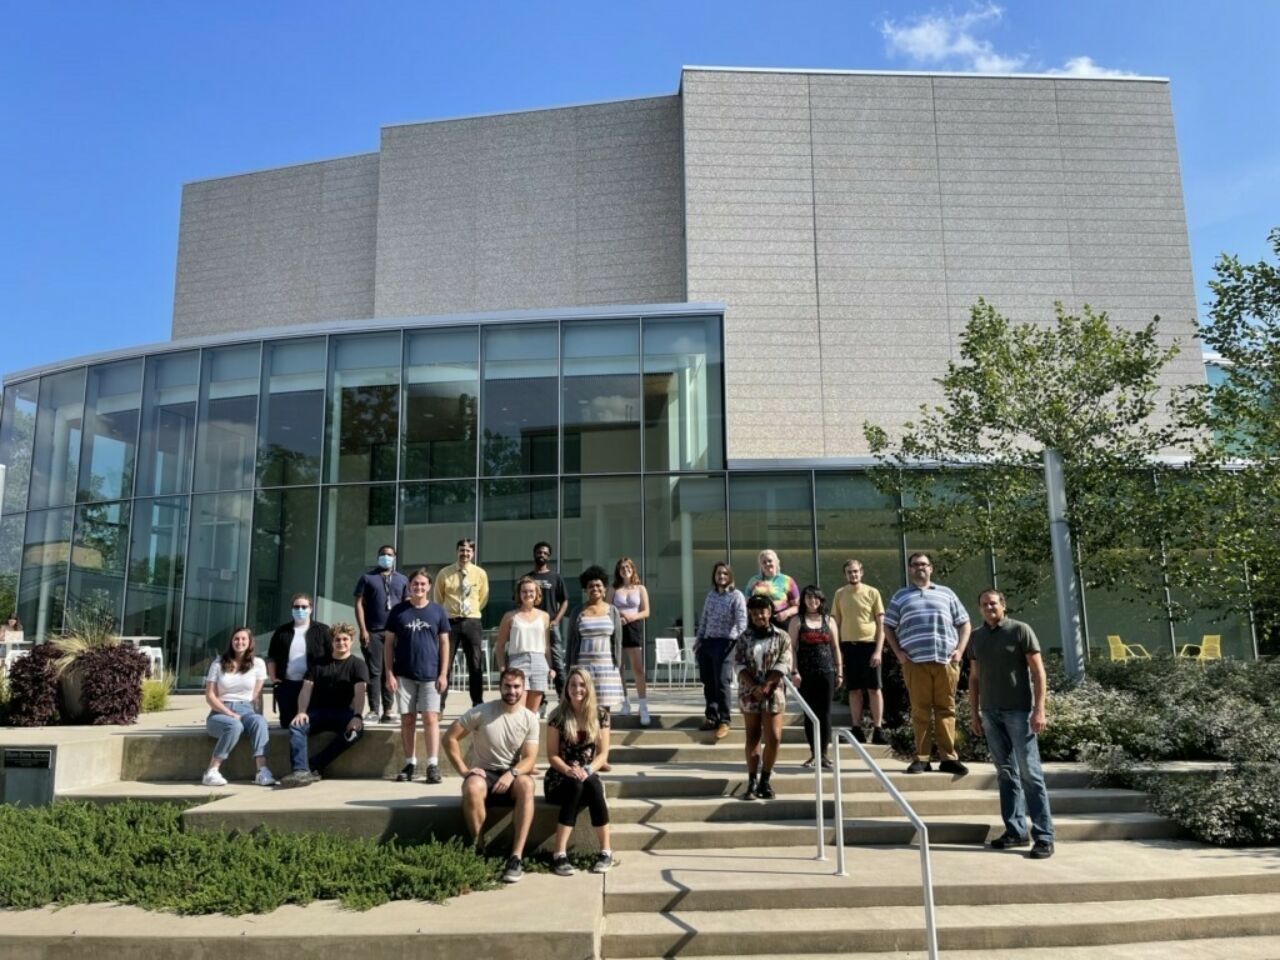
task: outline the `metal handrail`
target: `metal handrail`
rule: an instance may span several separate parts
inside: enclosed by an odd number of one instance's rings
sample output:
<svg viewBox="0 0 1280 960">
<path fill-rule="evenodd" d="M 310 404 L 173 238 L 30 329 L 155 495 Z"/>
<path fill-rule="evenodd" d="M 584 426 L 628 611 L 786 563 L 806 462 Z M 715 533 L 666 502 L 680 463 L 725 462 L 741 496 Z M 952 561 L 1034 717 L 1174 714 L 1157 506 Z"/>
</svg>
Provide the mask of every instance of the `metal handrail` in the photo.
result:
<svg viewBox="0 0 1280 960">
<path fill-rule="evenodd" d="M 814 772 L 815 776 L 815 814 L 817 838 L 817 851 L 815 860 L 826 861 L 825 845 L 824 799 L 822 777 L 822 767 L 815 752 Z M 801 695 L 788 676 L 782 675 L 786 690 L 795 697 L 803 712 L 812 723 L 815 737 L 819 736 L 820 728 L 818 717 Z M 837 779 L 836 791 L 839 797 L 839 784 Z M 837 818 L 840 811 L 837 804 Z"/>
<path fill-rule="evenodd" d="M 862 744 L 858 742 L 849 728 L 834 728 L 832 734 L 836 744 L 833 751 L 834 799 L 834 817 L 836 825 L 837 860 L 836 876 L 847 876 L 844 836 L 844 823 L 842 803 L 842 780 L 840 758 L 840 741 L 844 740 L 854 747 L 870 771 L 879 781 L 915 828 L 919 837 L 923 903 L 925 915 L 926 947 L 930 960 L 937 960 L 938 952 L 928 828 L 878 765 Z"/>
</svg>

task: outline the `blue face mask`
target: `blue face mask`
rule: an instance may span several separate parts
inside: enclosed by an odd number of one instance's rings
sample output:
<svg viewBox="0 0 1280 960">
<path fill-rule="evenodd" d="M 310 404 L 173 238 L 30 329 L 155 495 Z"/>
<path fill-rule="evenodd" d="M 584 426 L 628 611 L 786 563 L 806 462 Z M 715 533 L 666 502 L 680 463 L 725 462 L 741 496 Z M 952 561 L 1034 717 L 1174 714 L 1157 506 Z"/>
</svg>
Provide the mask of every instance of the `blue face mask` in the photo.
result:
<svg viewBox="0 0 1280 960">
<path fill-rule="evenodd" d="M 384 570 L 390 570 L 394 568 L 395 562 L 394 556 L 388 555 L 380 555 L 377 559 L 378 566 Z"/>
<path fill-rule="evenodd" d="M 308 620 L 310 615 L 310 608 L 293 607 L 291 611 L 293 620 L 300 623 Z"/>
</svg>

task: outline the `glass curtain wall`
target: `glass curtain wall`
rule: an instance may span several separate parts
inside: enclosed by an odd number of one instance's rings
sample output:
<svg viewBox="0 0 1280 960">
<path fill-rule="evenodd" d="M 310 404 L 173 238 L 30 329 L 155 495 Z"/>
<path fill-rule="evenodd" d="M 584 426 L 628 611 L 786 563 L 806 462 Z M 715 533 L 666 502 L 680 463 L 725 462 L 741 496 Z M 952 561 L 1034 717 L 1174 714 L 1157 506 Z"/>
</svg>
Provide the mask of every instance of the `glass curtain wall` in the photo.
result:
<svg viewBox="0 0 1280 960">
<path fill-rule="evenodd" d="M 36 422 L 28 509 L 67 505 L 75 501 L 80 454 L 86 371 L 81 368 L 42 378 Z"/>
<path fill-rule="evenodd" d="M 740 587 L 744 589 L 748 580 L 759 572 L 758 553 L 767 548 L 777 552 L 781 572 L 792 577 L 800 588 L 816 582 L 811 474 L 807 472 L 782 474 L 730 474 L 729 482 L 730 541 L 732 545 L 731 564 Z"/>
<path fill-rule="evenodd" d="M 189 505 L 187 496 L 135 500 L 132 508 L 125 611 L 122 633 L 145 645 L 159 645 L 164 649 L 166 670 L 173 671 L 177 666 L 178 634 L 184 591 Z"/>
<path fill-rule="evenodd" d="M 142 422 L 139 443 L 135 496 L 146 497 L 189 493 L 194 459 L 195 430 L 199 381 L 199 352 L 191 352 L 148 357 L 145 363 Z"/>
<path fill-rule="evenodd" d="M 598 564 L 609 574 L 610 584 L 617 561 L 625 555 L 632 560 L 642 580 L 645 576 L 641 514 L 642 486 L 640 476 L 620 477 L 570 478 L 562 481 L 561 532 L 560 564 L 567 576 L 576 577 L 589 565 Z"/>
<path fill-rule="evenodd" d="M 319 562 L 315 601 L 316 617 L 327 624 L 341 622 L 355 623 L 353 602 L 356 584 L 360 576 L 374 565 L 378 548 L 382 545 L 395 543 L 396 521 L 396 486 L 392 484 L 366 485 L 361 484 L 323 488 L 321 495 L 319 546 Z M 309 584 L 300 582 L 285 589 L 289 594 L 311 590 Z M 267 629 L 263 624 L 256 624 L 259 630 Z"/>
<path fill-rule="evenodd" d="M 559 527 L 558 483 L 555 478 L 485 480 L 481 483 L 480 528 L 477 546 L 477 562 L 486 569 L 490 584 L 490 601 L 484 613 L 484 627 L 497 627 L 503 613 L 511 606 L 510 599 L 515 581 L 532 569 L 532 546 L 542 539 L 553 544 L 559 557 Z M 560 566 L 567 581 L 580 574 L 562 560 Z M 575 604 L 579 595 L 573 583 L 566 583 L 571 605 Z M 450 560 L 453 560 L 453 544 L 449 544 Z"/>
<path fill-rule="evenodd" d="M 212 658 L 225 650 L 233 630 L 244 623 L 248 582 L 253 494 L 244 492 L 196 495 L 192 497 L 189 553 L 185 579 L 185 593 L 177 683 L 183 686 L 198 687 Z"/>
<path fill-rule="evenodd" d="M 723 361 L 721 355 L 720 317 L 647 319 L 643 323 L 643 381 L 645 470 L 651 473 L 724 469 Z"/>
<path fill-rule="evenodd" d="M 203 351 L 197 437 L 194 489 L 198 491 L 235 490 L 253 487 L 259 391 L 260 343 L 208 350 Z"/>
<path fill-rule="evenodd" d="M 314 484 L 320 481 L 325 409 L 326 345 L 323 338 L 265 343 L 263 349 L 263 372 L 257 447 L 257 484 L 262 487 L 291 486 Z"/>
<path fill-rule="evenodd" d="M 401 334 L 395 332 L 334 337 L 331 342 L 325 475 L 327 481 L 337 483 L 383 481 L 395 481 L 397 474 L 397 450 L 399 443 L 399 397 L 401 378 Z"/>
<path fill-rule="evenodd" d="M 139 424 L 142 372 L 142 359 L 136 359 L 89 368 L 77 499 L 81 502 L 118 500 L 132 495 L 134 464 Z"/>
<path fill-rule="evenodd" d="M 0 411 L 0 463 L 6 464 L 6 474 L 3 486 L 0 490 L 0 510 L 5 514 L 19 513 L 26 510 L 38 403 L 39 381 L 34 379 L 5 387 L 3 398 L 3 407 Z"/>
<path fill-rule="evenodd" d="M 554 475 L 558 471 L 559 395 L 559 333 L 556 323 L 485 327 L 482 331 L 484 354 L 482 396 L 482 476 Z"/>
<path fill-rule="evenodd" d="M 65 609 L 67 579 L 71 542 L 73 510 L 68 508 L 32 511 L 27 514 L 21 562 L 18 613 L 26 634 L 30 639 L 51 637 L 62 629 Z"/>
<path fill-rule="evenodd" d="M 476 539 L 477 499 L 477 486 L 474 480 L 403 484 L 401 488 L 401 502 L 399 518 L 399 569 L 407 575 L 414 569 L 426 566 L 434 576 L 438 570 L 456 559 L 455 543 L 464 538 Z M 369 565 L 373 566 L 373 558 L 369 557 Z"/>
<path fill-rule="evenodd" d="M 260 489 L 255 492 L 248 603 L 249 621 L 258 630 L 290 620 L 290 598 L 294 592 L 312 592 L 316 574 L 319 509 L 319 490 L 315 486 L 287 489 Z"/>
<path fill-rule="evenodd" d="M 642 566 L 650 600 L 649 637 L 672 636 L 688 638 L 694 636 L 706 594 L 711 587 L 711 572 L 714 564 L 727 559 L 727 520 L 725 478 L 723 474 L 710 475 L 648 476 L 644 478 L 645 555 Z M 742 588 L 754 568 L 753 564 L 744 570 L 734 568 L 737 585 Z"/>
<path fill-rule="evenodd" d="M 70 564 L 67 605 L 70 610 L 109 618 L 117 629 L 121 628 L 127 569 L 126 565 L 129 537 L 130 504 L 126 502 L 83 504 L 76 509 Z"/>
<path fill-rule="evenodd" d="M 624 473 L 640 471 L 640 370 L 639 323 L 633 320 L 611 321 L 597 320 L 562 324 L 562 362 L 563 472 L 568 474 L 587 473 Z"/>
<path fill-rule="evenodd" d="M 18 610 L 18 585 L 23 553 L 24 516 L 20 514 L 0 518 L 0 617 L 7 617 Z"/>
<path fill-rule="evenodd" d="M 846 560 L 858 559 L 864 571 L 864 582 L 877 588 L 885 602 L 904 584 L 905 559 L 902 554 L 897 497 L 882 494 L 865 474 L 819 473 L 815 477 L 815 511 L 819 564 L 819 582 L 829 601 L 846 581 L 843 570 Z"/>
<path fill-rule="evenodd" d="M 406 480 L 475 477 L 477 468 L 477 424 L 479 401 L 479 332 L 477 327 L 435 329 L 405 333 L 405 416 L 401 478 Z"/>
</svg>

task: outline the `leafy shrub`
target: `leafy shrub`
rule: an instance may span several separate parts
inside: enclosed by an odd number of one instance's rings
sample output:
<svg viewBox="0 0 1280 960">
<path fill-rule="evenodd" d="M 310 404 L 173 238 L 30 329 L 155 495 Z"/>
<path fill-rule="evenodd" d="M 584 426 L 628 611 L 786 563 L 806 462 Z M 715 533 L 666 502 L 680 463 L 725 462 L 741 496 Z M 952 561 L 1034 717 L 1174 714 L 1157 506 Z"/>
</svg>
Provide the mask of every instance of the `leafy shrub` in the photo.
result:
<svg viewBox="0 0 1280 960">
<path fill-rule="evenodd" d="M 148 677 L 142 681 L 141 690 L 141 713 L 159 712 L 167 709 L 174 686 L 174 678 L 171 673 L 167 679 Z"/>
<path fill-rule="evenodd" d="M 58 653 L 50 644 L 42 644 L 34 647 L 28 655 L 17 660 L 12 664 L 9 675 L 10 703 L 9 723 L 14 726 L 32 727 L 45 725 L 57 718 L 58 708 L 57 683 L 55 664 Z"/>
<path fill-rule="evenodd" d="M 1280 770 L 1275 763 L 1246 763 L 1215 774 L 1153 778 L 1148 783 L 1154 810 L 1178 823 L 1199 841 L 1222 846 L 1274 845 L 1280 843 Z"/>
<path fill-rule="evenodd" d="M 126 643 L 112 646 L 93 648 L 81 654 L 76 660 L 77 668 L 83 671 L 82 699 L 87 722 L 97 725 L 134 723 L 141 708 L 143 679 L 150 671 L 150 661 L 143 653 Z"/>
</svg>

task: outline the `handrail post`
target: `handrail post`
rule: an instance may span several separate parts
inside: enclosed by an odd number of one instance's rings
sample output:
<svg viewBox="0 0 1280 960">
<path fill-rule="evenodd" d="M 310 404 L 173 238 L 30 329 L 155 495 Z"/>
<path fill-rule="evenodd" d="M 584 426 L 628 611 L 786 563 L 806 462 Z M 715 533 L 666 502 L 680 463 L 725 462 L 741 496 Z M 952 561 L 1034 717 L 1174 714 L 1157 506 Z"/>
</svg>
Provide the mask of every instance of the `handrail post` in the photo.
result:
<svg viewBox="0 0 1280 960">
<path fill-rule="evenodd" d="M 814 764 L 816 805 L 815 816 L 817 831 L 817 851 L 815 860 L 826 861 L 825 845 L 824 801 L 822 779 L 822 767 L 816 751 Z M 815 742 L 820 742 L 821 728 L 816 714 L 803 698 L 788 676 L 783 675 L 782 679 L 787 691 L 793 695 L 813 726 Z"/>
</svg>

